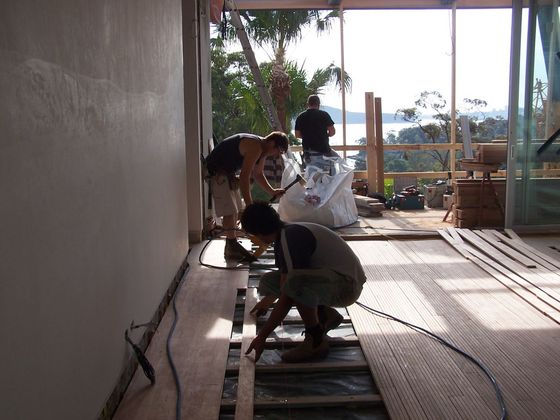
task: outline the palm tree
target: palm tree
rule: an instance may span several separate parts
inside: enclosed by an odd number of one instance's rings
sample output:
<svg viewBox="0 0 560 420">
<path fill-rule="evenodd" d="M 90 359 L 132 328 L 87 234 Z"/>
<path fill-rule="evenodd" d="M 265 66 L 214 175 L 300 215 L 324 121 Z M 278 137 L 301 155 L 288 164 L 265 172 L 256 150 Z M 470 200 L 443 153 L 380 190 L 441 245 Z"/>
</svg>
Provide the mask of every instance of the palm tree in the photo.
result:
<svg viewBox="0 0 560 420">
<path fill-rule="evenodd" d="M 300 112 L 304 110 L 307 99 L 309 95 L 322 92 L 327 85 L 331 83 L 334 77 L 333 64 L 325 69 L 316 70 L 310 79 L 303 67 L 292 61 L 286 61 L 285 66 L 285 71 L 290 81 L 291 92 L 285 102 L 285 124 L 283 128 L 287 134 L 292 131 L 292 122 Z M 228 109 L 236 108 L 247 125 L 244 130 L 254 132 L 263 133 L 270 129 L 266 113 L 262 108 L 258 91 L 253 80 L 252 75 L 246 68 L 244 74 L 235 73 L 235 78 L 227 78 L 228 87 L 226 93 L 220 93 L 228 98 Z M 260 69 L 263 79 L 267 81 L 272 78 L 273 68 L 273 63 L 261 63 Z M 219 109 L 215 109 L 216 115 L 220 115 Z M 221 120 L 216 120 L 217 124 L 222 124 Z M 292 138 L 293 145 L 296 139 Z"/>
<path fill-rule="evenodd" d="M 327 12 L 315 10 L 270 10 L 268 11 L 246 11 L 241 14 L 245 21 L 245 30 L 248 36 L 259 45 L 272 47 L 274 59 L 271 63 L 269 78 L 263 76 L 263 80 L 268 80 L 272 98 L 277 110 L 282 128 L 287 133 L 289 127 L 288 118 L 290 113 L 288 109 L 291 95 L 299 96 L 294 92 L 288 67 L 294 64 L 286 62 L 285 56 L 287 46 L 302 39 L 302 31 L 306 28 L 314 25 L 318 33 L 327 31 L 331 28 L 332 20 L 340 15 L 338 11 Z M 319 93 L 319 89 L 323 87 L 328 83 L 333 82 L 341 88 L 342 70 L 332 64 L 327 68 L 316 71 L 308 88 L 308 93 Z M 344 82 L 344 89 L 349 91 L 351 84 L 351 78 L 345 74 Z M 231 28 L 230 35 L 235 31 Z M 305 100 L 300 104 L 305 105 Z"/>
<path fill-rule="evenodd" d="M 330 25 L 333 18 L 338 17 L 338 11 L 326 12 L 320 12 L 316 10 L 300 10 L 294 11 L 282 10 L 280 11 L 257 11 L 241 13 L 246 22 L 244 26 L 247 34 L 255 42 L 261 45 L 267 45 L 272 47 L 274 59 L 269 63 L 265 63 L 259 66 L 264 80 L 270 88 L 272 99 L 277 112 L 282 130 L 287 133 L 291 132 L 291 121 L 295 114 L 302 111 L 305 107 L 307 96 L 312 93 L 318 93 L 328 83 L 334 81 L 341 89 L 342 71 L 332 64 L 326 69 L 317 70 L 308 85 L 304 82 L 305 88 L 292 89 L 294 83 L 306 80 L 306 75 L 302 68 L 298 68 L 294 63 L 287 63 L 285 59 L 286 46 L 301 39 L 303 29 L 314 24 L 317 31 L 321 32 L 330 29 Z M 262 121 L 267 121 L 266 117 L 267 113 L 258 100 L 254 83 L 250 86 L 232 83 L 232 87 L 237 89 L 238 95 L 231 95 L 235 98 L 239 97 L 244 99 L 242 107 L 253 108 L 244 114 L 251 120 L 251 126 L 256 128 L 256 132 L 267 132 L 261 127 Z M 276 183 L 280 182 L 283 165 L 281 159 L 269 159 L 267 167 L 272 168 L 264 171 L 270 182 Z M 351 78 L 345 74 L 344 83 L 344 89 L 349 90 L 351 83 Z M 236 37 L 236 28 L 230 27 L 228 31 L 229 39 Z M 252 76 L 247 76 L 244 80 L 250 80 Z"/>
</svg>

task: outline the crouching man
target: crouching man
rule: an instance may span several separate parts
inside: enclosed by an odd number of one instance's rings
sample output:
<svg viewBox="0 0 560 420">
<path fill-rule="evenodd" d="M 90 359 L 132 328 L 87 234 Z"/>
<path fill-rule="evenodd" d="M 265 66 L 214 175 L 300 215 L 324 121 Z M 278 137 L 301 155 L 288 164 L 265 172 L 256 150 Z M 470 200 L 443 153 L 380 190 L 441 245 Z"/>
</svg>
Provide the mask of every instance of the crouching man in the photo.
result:
<svg viewBox="0 0 560 420">
<path fill-rule="evenodd" d="M 259 285 L 259 294 L 264 297 L 255 306 L 251 312 L 259 315 L 267 312 L 268 308 L 277 300 L 268 319 L 248 348 L 246 355 L 255 349 L 255 362 L 259 359 L 264 349 L 267 338 L 284 319 L 293 305 L 295 305 L 305 325 L 305 339 L 300 345 L 282 354 L 282 361 L 287 362 L 302 362 L 324 358 L 328 354 L 329 346 L 326 335 L 328 331 L 337 327 L 343 318 L 334 307 L 345 307 L 355 302 L 361 293 L 366 277 L 357 257 L 343 239 L 326 227 L 312 223 L 284 223 L 276 212 L 268 203 L 256 202 L 246 207 L 241 218 L 242 229 L 267 243 L 274 243 L 275 265 L 280 270 L 264 274 L 261 278 Z"/>
</svg>

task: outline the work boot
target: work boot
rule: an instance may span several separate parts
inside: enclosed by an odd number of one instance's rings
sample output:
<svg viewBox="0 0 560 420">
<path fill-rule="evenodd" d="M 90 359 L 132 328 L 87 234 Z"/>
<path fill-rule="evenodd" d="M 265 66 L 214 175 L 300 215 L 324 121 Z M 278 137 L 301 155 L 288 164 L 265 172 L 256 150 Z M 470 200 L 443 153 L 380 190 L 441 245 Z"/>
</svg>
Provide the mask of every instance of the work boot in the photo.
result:
<svg viewBox="0 0 560 420">
<path fill-rule="evenodd" d="M 342 322 L 344 318 L 337 310 L 331 307 L 320 305 L 318 308 L 318 314 L 319 322 L 323 328 L 325 335 L 331 330 L 336 329 Z"/>
<path fill-rule="evenodd" d="M 305 330 L 305 338 L 303 342 L 296 347 L 283 353 L 280 358 L 287 363 L 298 363 L 324 359 L 327 355 L 329 351 L 329 345 L 328 340 L 321 326 L 319 324 L 314 327 Z"/>
<path fill-rule="evenodd" d="M 226 260 L 230 260 L 248 262 L 252 262 L 257 260 L 257 258 L 242 246 L 237 240 L 233 239 L 227 239 L 224 251 L 224 256 Z"/>
</svg>

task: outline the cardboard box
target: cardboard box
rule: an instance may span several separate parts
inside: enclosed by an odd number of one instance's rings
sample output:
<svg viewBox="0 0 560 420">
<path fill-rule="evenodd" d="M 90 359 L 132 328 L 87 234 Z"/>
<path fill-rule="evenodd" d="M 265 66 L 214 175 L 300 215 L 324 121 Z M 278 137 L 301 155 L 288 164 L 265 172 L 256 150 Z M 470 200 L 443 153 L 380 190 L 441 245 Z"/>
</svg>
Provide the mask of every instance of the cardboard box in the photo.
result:
<svg viewBox="0 0 560 420">
<path fill-rule="evenodd" d="M 486 207 L 480 208 L 475 207 L 471 208 L 453 208 L 454 223 L 456 227 L 464 228 L 497 227 L 504 227 L 504 217 L 498 207 L 490 208 Z"/>
<path fill-rule="evenodd" d="M 425 198 L 426 206 L 430 208 L 439 208 L 443 207 L 443 194 L 445 191 L 446 187 L 445 183 L 440 185 L 427 185 L 424 187 L 425 193 Z"/>
<path fill-rule="evenodd" d="M 456 180 L 453 185 L 454 191 L 454 202 L 457 207 L 477 207 L 481 205 L 486 206 L 497 206 L 494 190 L 497 194 L 499 203 L 503 206 L 505 202 L 505 192 L 506 188 L 504 179 L 491 180 L 491 185 L 486 179 L 483 192 L 482 199 L 481 198 L 481 185 L 482 179 L 466 179 L 462 180 Z"/>
<path fill-rule="evenodd" d="M 477 208 L 481 205 L 485 207 L 497 207 L 496 197 L 489 192 L 484 194 L 481 201 L 480 194 L 454 194 L 455 198 L 455 203 L 456 207 L 465 208 Z M 498 202 L 503 206 L 504 201 L 498 197 Z"/>
<path fill-rule="evenodd" d="M 453 182 L 453 188 L 454 192 L 458 192 L 463 190 L 468 192 L 474 189 L 479 190 L 482 179 L 478 178 L 479 179 L 458 179 Z M 484 181 L 485 187 L 491 183 L 496 190 L 499 194 L 504 193 L 505 195 L 506 180 L 502 178 L 492 178 L 490 182 L 487 180 Z"/>
<path fill-rule="evenodd" d="M 490 224 L 485 222 L 479 223 L 472 221 L 465 220 L 459 219 L 454 219 L 454 227 L 461 228 L 471 229 L 478 228 L 502 228 L 504 227 L 504 223 L 498 224 Z"/>
</svg>

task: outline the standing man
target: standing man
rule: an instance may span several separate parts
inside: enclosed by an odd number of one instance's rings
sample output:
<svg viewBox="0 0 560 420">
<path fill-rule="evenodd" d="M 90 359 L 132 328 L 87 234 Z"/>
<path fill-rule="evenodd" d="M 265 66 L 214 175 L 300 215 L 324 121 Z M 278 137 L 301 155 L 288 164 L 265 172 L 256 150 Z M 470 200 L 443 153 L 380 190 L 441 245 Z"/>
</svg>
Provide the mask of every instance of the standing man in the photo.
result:
<svg viewBox="0 0 560 420">
<path fill-rule="evenodd" d="M 324 159 L 324 157 L 334 157 L 339 155 L 329 146 L 329 138 L 335 134 L 335 129 L 333 120 L 327 112 L 320 109 L 320 98 L 316 95 L 309 95 L 307 103 L 307 110 L 299 114 L 295 123 L 295 136 L 301 139 L 304 153 L 304 159 L 307 165 L 315 166 L 330 173 L 332 168 L 332 161 Z"/>
<path fill-rule="evenodd" d="M 273 196 L 282 195 L 285 191 L 281 189 L 274 189 L 264 175 L 263 171 L 266 157 L 276 157 L 288 151 L 288 138 L 283 132 L 273 132 L 263 138 L 253 134 L 242 133 L 233 135 L 225 139 L 214 148 L 205 160 L 207 170 L 210 177 L 211 192 L 214 200 L 216 215 L 223 218 L 222 224 L 226 234 L 226 241 L 224 256 L 227 260 L 244 260 L 251 261 L 255 259 L 253 255 L 242 246 L 236 239 L 235 229 L 240 211 L 243 207 L 241 196 L 246 206 L 252 204 L 252 198 L 250 190 L 251 176 L 268 193 Z"/>
<path fill-rule="evenodd" d="M 258 316 L 266 313 L 269 307 L 278 299 L 268 319 L 248 348 L 246 355 L 255 349 L 255 362 L 259 359 L 264 349 L 267 338 L 283 320 L 293 305 L 295 305 L 305 325 L 305 338 L 303 343 L 291 350 L 284 352 L 281 357 L 284 362 L 302 362 L 324 358 L 328 354 L 329 346 L 326 333 L 340 324 L 343 318 L 333 307 L 345 307 L 355 302 L 361 293 L 366 277 L 357 257 L 345 241 L 332 231 L 324 226 L 312 223 L 284 223 L 270 204 L 263 202 L 256 202 L 246 208 L 241 217 L 242 228 L 248 233 L 253 234 L 265 243 L 274 243 L 275 263 L 279 270 L 264 274 L 259 283 L 259 294 L 265 297 L 250 311 Z"/>
</svg>

